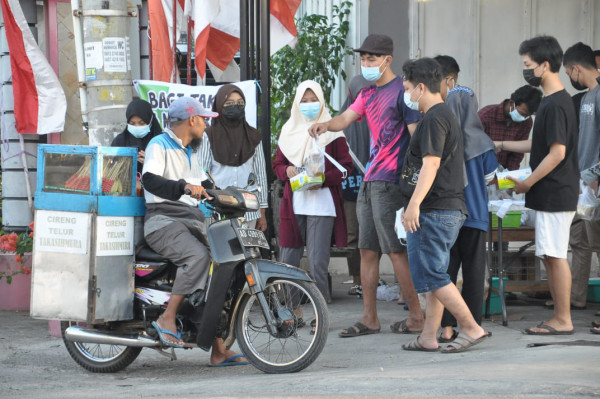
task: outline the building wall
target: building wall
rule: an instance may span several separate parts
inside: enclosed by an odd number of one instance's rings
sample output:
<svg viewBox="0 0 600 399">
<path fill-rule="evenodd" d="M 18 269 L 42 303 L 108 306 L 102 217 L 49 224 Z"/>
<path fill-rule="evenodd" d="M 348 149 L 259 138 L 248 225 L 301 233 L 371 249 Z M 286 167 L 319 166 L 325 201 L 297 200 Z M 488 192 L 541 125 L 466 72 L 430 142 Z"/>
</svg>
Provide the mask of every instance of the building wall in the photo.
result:
<svg viewBox="0 0 600 399">
<path fill-rule="evenodd" d="M 524 40 L 540 34 L 555 36 L 564 50 L 580 40 L 596 49 L 600 49 L 600 2 L 596 0 L 433 0 L 424 1 L 410 0 L 410 56 L 415 57 L 447 54 L 456 58 L 461 68 L 459 83 L 471 87 L 477 93 L 480 106 L 497 103 L 508 97 L 516 89 L 525 84 L 522 74 L 522 60 L 518 53 L 519 44 Z M 566 88 L 571 94 L 575 94 L 562 68 L 560 76 Z"/>
</svg>

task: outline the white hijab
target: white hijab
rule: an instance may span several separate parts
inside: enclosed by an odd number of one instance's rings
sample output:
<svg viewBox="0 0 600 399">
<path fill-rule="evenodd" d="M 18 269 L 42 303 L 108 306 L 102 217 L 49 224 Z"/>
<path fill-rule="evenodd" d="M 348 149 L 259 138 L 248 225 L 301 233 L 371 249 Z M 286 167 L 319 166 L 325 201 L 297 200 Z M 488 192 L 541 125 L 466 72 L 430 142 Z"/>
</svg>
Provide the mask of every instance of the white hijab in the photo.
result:
<svg viewBox="0 0 600 399">
<path fill-rule="evenodd" d="M 302 167 L 305 160 L 313 150 L 313 139 L 308 132 L 309 127 L 315 123 L 320 123 L 329 121 L 331 116 L 325 106 L 324 95 L 321 86 L 316 82 L 312 80 L 306 80 L 297 87 L 290 117 L 283 127 L 278 142 L 278 146 L 287 159 L 297 167 Z M 316 95 L 321 105 L 321 111 L 316 119 L 310 120 L 303 115 L 299 109 L 299 104 L 307 89 L 312 90 Z M 343 132 L 328 132 L 319 135 L 317 143 L 319 148 L 323 148 L 336 139 L 344 136 Z"/>
</svg>

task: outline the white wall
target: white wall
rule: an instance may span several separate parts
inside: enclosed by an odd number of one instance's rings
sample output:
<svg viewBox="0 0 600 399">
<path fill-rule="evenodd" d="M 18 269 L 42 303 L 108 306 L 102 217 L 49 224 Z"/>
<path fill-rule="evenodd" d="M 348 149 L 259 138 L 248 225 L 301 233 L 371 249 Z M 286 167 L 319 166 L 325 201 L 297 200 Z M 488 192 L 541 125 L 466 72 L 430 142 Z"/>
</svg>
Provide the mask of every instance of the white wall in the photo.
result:
<svg viewBox="0 0 600 399">
<path fill-rule="evenodd" d="M 461 67 L 459 83 L 472 88 L 478 96 L 480 106 L 497 103 L 506 98 L 517 88 L 525 84 L 522 74 L 522 60 L 518 53 L 519 44 L 524 40 L 540 34 L 555 36 L 564 50 L 580 40 L 596 49 L 600 49 L 600 1 L 596 0 L 411 0 L 410 9 L 411 58 L 444 54 L 454 56 Z M 569 93 L 575 94 L 563 69 L 560 75 Z"/>
</svg>

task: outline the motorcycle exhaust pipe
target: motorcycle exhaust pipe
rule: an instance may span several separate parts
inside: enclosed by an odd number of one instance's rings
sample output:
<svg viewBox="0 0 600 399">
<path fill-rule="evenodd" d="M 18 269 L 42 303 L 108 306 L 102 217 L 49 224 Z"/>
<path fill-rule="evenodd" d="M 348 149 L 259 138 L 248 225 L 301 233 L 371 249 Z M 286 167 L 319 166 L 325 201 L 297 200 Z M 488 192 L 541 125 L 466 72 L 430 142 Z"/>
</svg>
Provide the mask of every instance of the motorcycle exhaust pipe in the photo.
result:
<svg viewBox="0 0 600 399">
<path fill-rule="evenodd" d="M 92 329 L 88 329 L 78 326 L 71 326 L 66 329 L 64 334 L 65 340 L 86 343 L 90 343 L 136 347 L 157 347 L 161 346 L 160 341 L 145 337 L 130 338 L 111 334 Z"/>
</svg>

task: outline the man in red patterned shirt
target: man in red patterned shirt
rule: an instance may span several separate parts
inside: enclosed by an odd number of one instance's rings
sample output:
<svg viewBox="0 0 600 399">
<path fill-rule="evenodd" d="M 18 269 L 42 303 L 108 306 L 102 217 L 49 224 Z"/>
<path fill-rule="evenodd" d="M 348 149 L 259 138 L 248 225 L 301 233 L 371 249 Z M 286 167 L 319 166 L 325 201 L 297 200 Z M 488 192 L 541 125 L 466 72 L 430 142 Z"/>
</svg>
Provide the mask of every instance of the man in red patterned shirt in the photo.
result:
<svg viewBox="0 0 600 399">
<path fill-rule="evenodd" d="M 511 94 L 510 99 L 505 99 L 501 104 L 484 106 L 478 113 L 485 131 L 493 141 L 513 141 L 528 140 L 532 126 L 531 115 L 536 112 L 541 100 L 542 94 L 540 89 L 527 85 L 521 87 Z M 507 170 L 518 170 L 524 155 L 520 153 L 501 151 L 496 154 L 498 162 Z"/>
</svg>

